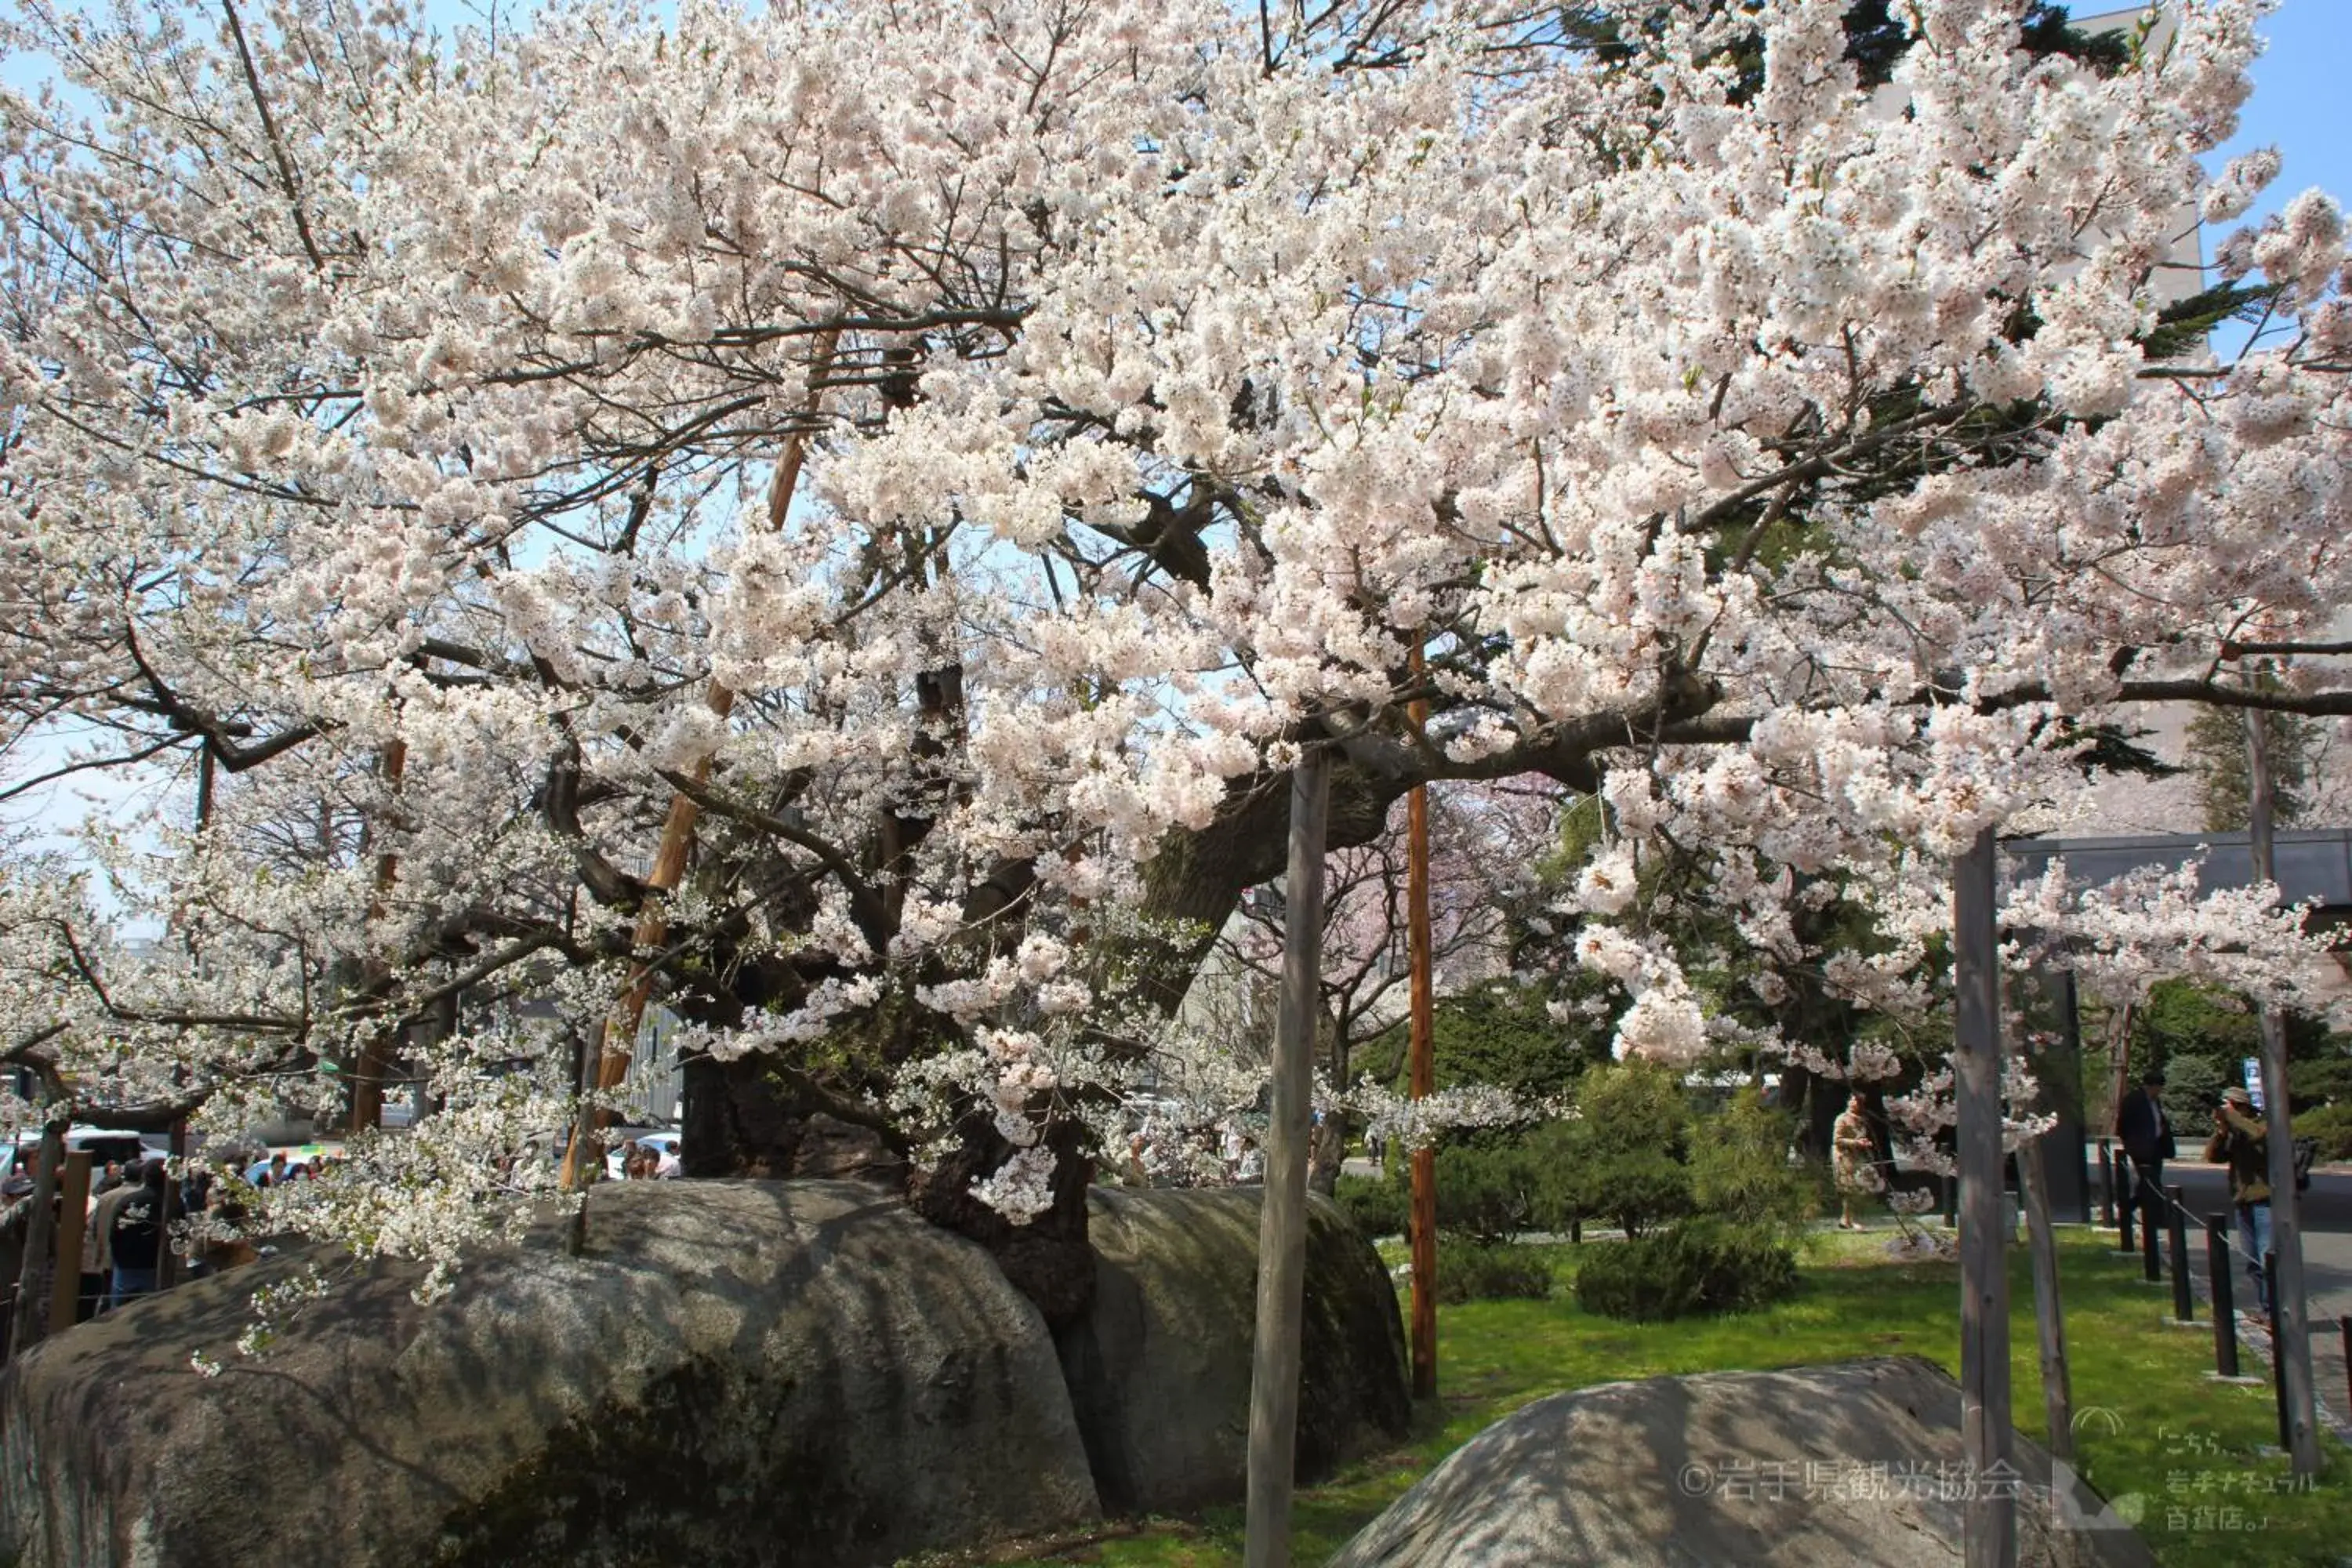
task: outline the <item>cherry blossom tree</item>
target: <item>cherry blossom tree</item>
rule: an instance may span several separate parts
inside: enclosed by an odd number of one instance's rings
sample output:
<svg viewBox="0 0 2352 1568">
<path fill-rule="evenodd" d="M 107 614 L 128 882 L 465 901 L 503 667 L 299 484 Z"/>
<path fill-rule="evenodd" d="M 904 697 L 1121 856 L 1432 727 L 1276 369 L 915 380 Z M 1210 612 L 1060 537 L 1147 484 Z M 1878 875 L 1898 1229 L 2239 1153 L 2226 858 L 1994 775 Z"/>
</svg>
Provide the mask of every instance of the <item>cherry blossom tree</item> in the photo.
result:
<svg viewBox="0 0 2352 1568">
<path fill-rule="evenodd" d="M 1086 1159 L 1147 1038 L 1243 892 L 1278 870 L 1287 772 L 1305 747 L 1332 754 L 1334 843 L 1368 845 L 1414 784 L 1530 778 L 1606 798 L 1612 828 L 1578 877 L 1580 957 L 1616 982 L 1620 1048 L 1685 1060 L 1709 1037 L 1704 997 L 1635 898 L 1640 844 L 1696 853 L 1748 942 L 1782 942 L 1794 876 L 1870 908 L 1882 944 L 1816 958 L 1861 1003 L 1916 1000 L 1948 856 L 1979 829 L 2079 802 L 2085 735 L 2153 700 L 2352 716 L 2352 681 L 2324 623 L 2347 596 L 2345 237 L 2319 193 L 2214 247 L 2213 290 L 2160 304 L 2187 214 L 2227 224 L 2278 171 L 2274 156 L 2204 168 L 2247 92 L 2256 7 L 2208 0 L 2097 58 L 2018 0 L 1913 0 L 1850 35 L 1845 0 L 1647 0 L 1533 12 L 1465 0 L 1292 12 L 1124 0 L 572 8 L 442 37 L 400 6 L 162 7 L 97 20 L 31 0 L 9 26 L 68 86 L 2 99 L 0 712 L 19 791 L 68 768 L 216 777 L 201 828 L 179 804 L 89 853 L 111 900 L 173 923 L 171 951 L 126 967 L 91 897 L 28 862 L 8 879 L 6 1043 L 59 1094 L 221 1115 L 405 1048 L 491 1151 L 539 1133 L 628 985 L 646 984 L 688 1022 L 688 1156 L 699 1173 L 801 1169 L 812 1126 L 862 1140 L 927 1215 L 982 1237 L 1053 1314 L 1083 1300 Z M 2283 327 L 2240 363 L 2213 361 L 2200 327 L 2253 299 Z M 486 1041 L 475 1025 L 526 996 L 562 1014 L 549 1039 Z M 2285 668 L 2275 690 L 2223 680 L 2216 661 L 2254 644 Z M 457 1000 L 446 1047 L 415 1026 Z"/>
</svg>

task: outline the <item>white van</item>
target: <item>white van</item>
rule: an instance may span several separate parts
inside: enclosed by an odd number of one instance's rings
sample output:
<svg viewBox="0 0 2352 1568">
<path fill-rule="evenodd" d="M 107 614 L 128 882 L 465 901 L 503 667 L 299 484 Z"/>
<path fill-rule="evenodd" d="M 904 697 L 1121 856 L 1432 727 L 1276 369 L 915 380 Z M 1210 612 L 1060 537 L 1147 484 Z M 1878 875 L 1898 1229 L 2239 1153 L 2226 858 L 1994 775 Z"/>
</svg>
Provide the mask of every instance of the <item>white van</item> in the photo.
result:
<svg viewBox="0 0 2352 1568">
<path fill-rule="evenodd" d="M 163 1155 L 165 1148 L 148 1145 L 145 1135 L 133 1131 L 76 1125 L 69 1128 L 65 1138 L 68 1152 L 89 1152 L 94 1170 L 102 1170 L 108 1163 L 120 1163 L 128 1170 L 147 1157 Z M 0 1143 L 0 1180 L 15 1185 L 21 1175 L 27 1192 L 41 1142 L 40 1134 L 26 1131 L 9 1142 Z M 9 1196 L 22 1195 L 11 1190 Z"/>
</svg>

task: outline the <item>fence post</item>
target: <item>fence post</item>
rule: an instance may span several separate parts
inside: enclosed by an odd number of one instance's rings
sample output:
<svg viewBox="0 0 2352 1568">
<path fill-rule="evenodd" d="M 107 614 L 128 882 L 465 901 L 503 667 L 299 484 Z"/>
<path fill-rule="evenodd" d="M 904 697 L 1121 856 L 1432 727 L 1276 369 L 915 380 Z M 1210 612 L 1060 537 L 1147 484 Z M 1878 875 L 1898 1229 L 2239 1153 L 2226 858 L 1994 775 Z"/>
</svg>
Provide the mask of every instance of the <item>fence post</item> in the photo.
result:
<svg viewBox="0 0 2352 1568">
<path fill-rule="evenodd" d="M 2125 1160 L 2116 1158 L 2113 1165 L 2117 1191 L 2115 1217 L 2118 1231 L 2117 1250 L 2127 1255 L 2135 1250 L 2133 1213 L 2139 1196 L 2135 1181 Z"/>
<path fill-rule="evenodd" d="M 2145 1280 L 2150 1283 L 2161 1282 L 2162 1275 L 2158 1225 L 2162 1191 L 2154 1183 L 2136 1175 L 2135 1199 L 2140 1212 L 2138 1215 Z"/>
<path fill-rule="evenodd" d="M 2115 1175 L 2108 1139 L 2102 1138 L 2097 1141 L 2096 1148 L 2100 1179 L 2100 1206 L 2099 1224 L 2113 1225 L 2116 1219 L 2114 1180 Z"/>
<path fill-rule="evenodd" d="M 2232 1379 L 2241 1375 L 2233 1309 L 2234 1263 L 2229 1246 L 2230 1217 L 2222 1213 L 2207 1215 L 2208 1264 L 2211 1285 L 2217 1376 Z"/>
<path fill-rule="evenodd" d="M 2193 1322 L 2193 1297 L 2189 1270 L 2189 1254 L 2186 1232 L 2185 1192 L 2180 1185 L 2172 1185 L 2164 1190 L 2169 1207 L 2168 1234 L 2176 1321 L 2183 1323 Z"/>
</svg>

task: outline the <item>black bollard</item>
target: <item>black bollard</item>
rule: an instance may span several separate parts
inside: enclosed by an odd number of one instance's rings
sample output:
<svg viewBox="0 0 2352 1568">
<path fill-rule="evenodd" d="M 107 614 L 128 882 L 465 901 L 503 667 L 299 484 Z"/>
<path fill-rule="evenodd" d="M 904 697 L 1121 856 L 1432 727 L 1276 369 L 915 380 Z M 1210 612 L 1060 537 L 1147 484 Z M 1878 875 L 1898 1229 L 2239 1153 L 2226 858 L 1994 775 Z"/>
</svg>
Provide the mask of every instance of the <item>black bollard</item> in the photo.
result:
<svg viewBox="0 0 2352 1568">
<path fill-rule="evenodd" d="M 2193 1298 L 2189 1270 L 2189 1255 L 2186 1229 L 2185 1194 L 2182 1186 L 2173 1185 L 2166 1189 L 2169 1203 L 2169 1244 L 2176 1321 L 2184 1323 L 2193 1321 Z"/>
<path fill-rule="evenodd" d="M 2117 1250 L 2127 1255 L 2135 1250 L 2133 1213 L 2139 1197 L 2126 1162 L 2118 1158 L 2114 1164 L 2118 1194 L 2116 1217 L 2118 1232 Z"/>
<path fill-rule="evenodd" d="M 2138 1200 L 2140 1234 L 2145 1279 L 2150 1283 L 2161 1282 L 2162 1275 L 2158 1226 L 2162 1192 L 2152 1183 L 2137 1177 L 2136 1173 L 2136 1196 Z"/>
<path fill-rule="evenodd" d="M 2352 1315 L 2339 1316 L 2339 1332 L 2342 1342 L 2347 1370 L 2347 1394 L 2352 1396 Z M 2347 1405 L 2347 1408 L 2352 1408 L 2352 1405 Z"/>
<path fill-rule="evenodd" d="M 2234 1262 L 2229 1247 L 2230 1219 L 2227 1215 L 2216 1214 L 2207 1217 L 2208 1263 L 2213 1300 L 2216 1374 L 2232 1379 L 2240 1375 L 2238 1344 L 2234 1328 L 2233 1290 Z"/>
<path fill-rule="evenodd" d="M 2275 1308 L 2277 1285 L 2275 1251 L 2264 1254 L 2263 1300 L 2270 1326 L 2272 1374 L 2276 1403 L 2280 1448 L 2293 1452 L 2292 1429 L 2284 1369 L 2284 1358 L 2281 1352 L 2277 1337 Z"/>
<path fill-rule="evenodd" d="M 2115 1171 L 2108 1140 L 2102 1138 L 2096 1143 L 2101 1197 L 2100 1222 L 2103 1226 L 2116 1223 Z"/>
</svg>

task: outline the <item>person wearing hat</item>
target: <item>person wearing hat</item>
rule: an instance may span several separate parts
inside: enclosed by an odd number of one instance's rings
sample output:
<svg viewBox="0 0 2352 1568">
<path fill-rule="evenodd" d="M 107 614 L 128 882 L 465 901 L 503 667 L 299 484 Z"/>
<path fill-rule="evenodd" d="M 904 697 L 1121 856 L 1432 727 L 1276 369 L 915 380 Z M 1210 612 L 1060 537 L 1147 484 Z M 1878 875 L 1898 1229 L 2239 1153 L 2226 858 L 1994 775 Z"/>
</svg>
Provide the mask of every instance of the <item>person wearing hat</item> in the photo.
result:
<svg viewBox="0 0 2352 1568">
<path fill-rule="evenodd" d="M 2208 1162 L 2226 1164 L 2238 1220 L 2238 1237 L 2253 1286 L 2257 1317 L 2267 1321 L 2272 1310 L 2263 1262 L 2271 1247 L 2271 1217 L 2266 1123 L 2257 1113 L 2248 1089 L 2234 1085 L 2225 1090 L 2215 1113 L 2215 1130 L 2203 1152 Z"/>
<path fill-rule="evenodd" d="M 2126 1201 L 2139 1208 L 2145 1224 L 2158 1224 L 2158 1202 L 2162 1190 L 2163 1161 L 2177 1156 L 2176 1138 L 2160 1100 L 2166 1079 L 2161 1069 L 2151 1066 L 2142 1073 L 2139 1085 L 2124 1096 L 2116 1112 L 2115 1131 L 2128 1161 L 2133 1184 Z"/>
</svg>

